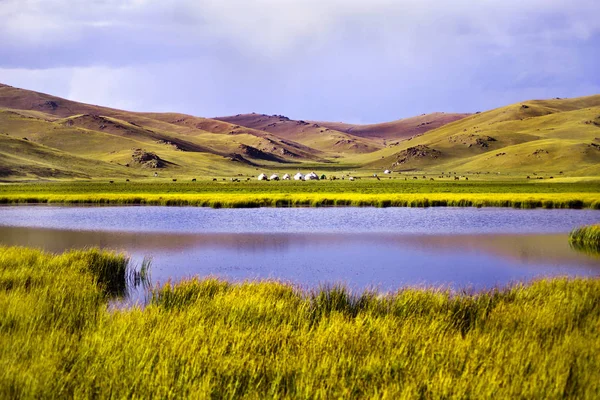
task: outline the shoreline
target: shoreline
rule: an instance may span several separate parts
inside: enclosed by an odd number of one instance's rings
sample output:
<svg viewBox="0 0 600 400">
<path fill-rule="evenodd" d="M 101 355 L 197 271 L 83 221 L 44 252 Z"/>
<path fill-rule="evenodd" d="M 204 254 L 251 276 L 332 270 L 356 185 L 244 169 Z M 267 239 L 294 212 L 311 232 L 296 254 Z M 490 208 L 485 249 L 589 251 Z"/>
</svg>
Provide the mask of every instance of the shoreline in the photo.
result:
<svg viewBox="0 0 600 400">
<path fill-rule="evenodd" d="M 4 195 L 0 196 L 0 205 L 41 204 L 92 205 L 188 206 L 218 208 L 249 208 L 272 207 L 279 208 L 302 207 L 374 207 L 378 208 L 395 207 L 492 207 L 526 209 L 544 208 L 549 209 L 591 209 L 600 210 L 600 195 L 593 193 L 516 193 L 511 194 L 481 193 L 468 194 L 462 193 L 444 194 L 440 193 L 420 194 L 351 194 L 346 193 L 290 194 L 235 194 L 213 193 L 191 194 L 122 194 L 101 193 L 88 195 L 80 194 L 38 194 L 32 195 L 24 194 Z"/>
</svg>

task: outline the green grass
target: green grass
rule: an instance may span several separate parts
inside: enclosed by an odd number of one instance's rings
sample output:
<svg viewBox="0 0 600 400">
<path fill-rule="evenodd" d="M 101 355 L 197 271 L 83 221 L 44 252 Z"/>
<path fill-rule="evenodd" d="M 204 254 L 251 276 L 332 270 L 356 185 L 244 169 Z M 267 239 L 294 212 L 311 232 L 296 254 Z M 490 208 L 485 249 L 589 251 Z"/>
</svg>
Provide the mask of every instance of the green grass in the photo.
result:
<svg viewBox="0 0 600 400">
<path fill-rule="evenodd" d="M 589 208 L 600 209 L 600 183 L 596 181 L 543 183 L 522 180 L 500 181 L 439 181 L 394 179 L 378 181 L 374 179 L 362 179 L 357 181 L 285 182 L 260 182 L 255 180 L 236 183 L 219 181 L 175 182 L 168 181 L 138 182 L 73 182 L 0 185 L 0 204 L 33 204 L 37 203 L 60 204 L 128 204 L 182 206 L 203 206 L 219 208 L 335 206 L 412 207 L 447 206 L 535 208 Z"/>
<path fill-rule="evenodd" d="M 572 246 L 577 249 L 598 254 L 600 254 L 600 225 L 589 225 L 574 229 L 569 236 L 569 240 Z"/>
<path fill-rule="evenodd" d="M 354 294 L 339 286 L 304 291 L 279 282 L 229 283 L 213 279 L 195 279 L 154 289 L 151 303 L 144 308 L 110 310 L 107 306 L 108 294 L 104 276 L 107 269 L 124 270 L 125 257 L 93 250 L 54 255 L 23 248 L 0 248 L 0 398 L 128 397 L 143 398 L 485 398 L 596 398 L 600 390 L 600 342 L 597 335 L 600 324 L 600 279 L 553 279 L 475 294 L 428 290 L 406 289 L 387 295 L 369 292 Z"/>
</svg>

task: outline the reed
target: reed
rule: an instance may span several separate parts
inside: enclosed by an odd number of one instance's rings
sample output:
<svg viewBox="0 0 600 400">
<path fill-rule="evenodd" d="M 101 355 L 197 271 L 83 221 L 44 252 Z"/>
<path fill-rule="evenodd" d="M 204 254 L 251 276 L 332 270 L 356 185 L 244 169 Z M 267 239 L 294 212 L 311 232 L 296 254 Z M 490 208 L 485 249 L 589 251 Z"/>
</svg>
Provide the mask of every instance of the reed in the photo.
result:
<svg viewBox="0 0 600 400">
<path fill-rule="evenodd" d="M 126 397 L 163 398 L 469 398 L 596 398 L 600 390 L 600 343 L 596 337 L 600 319 L 600 279 L 554 279 L 473 293 L 442 290 L 405 288 L 393 293 L 354 293 L 339 284 L 309 290 L 274 281 L 233 283 L 211 278 L 172 283 L 152 289 L 152 297 L 146 308 L 108 309 L 105 288 L 96 272 L 125 258 L 93 250 L 57 256 L 22 248 L 0 248 L 0 398 Z"/>
<path fill-rule="evenodd" d="M 365 207 L 494 207 L 533 208 L 585 208 L 600 209 L 600 185 L 596 182 L 572 183 L 534 183 L 507 181 L 456 182 L 402 181 L 398 180 L 380 181 L 366 179 L 355 182 L 340 181 L 326 182 L 261 182 L 219 183 L 200 181 L 192 183 L 134 182 L 109 184 L 100 182 L 72 182 L 0 185 L 0 204 L 61 204 L 191 206 L 222 208 L 291 207 L 337 207 L 342 206 Z"/>
<path fill-rule="evenodd" d="M 579 250 L 600 254 L 600 224 L 595 225 L 589 225 L 577 228 L 570 232 L 569 239 L 571 246 Z"/>
<path fill-rule="evenodd" d="M 241 194 L 205 193 L 203 194 L 167 194 L 161 195 L 151 194 L 143 195 L 109 194 L 69 195 L 41 194 L 34 197 L 21 195 L 6 195 L 0 197 L 0 204 L 59 204 L 82 205 L 137 205 L 160 206 L 190 206 L 220 208 L 296 207 L 470 207 L 506 207 L 522 209 L 544 208 L 549 209 L 580 209 L 585 208 L 600 209 L 600 202 L 598 194 L 580 193 L 559 194 L 555 193 L 521 194 L 485 194 L 481 193 L 465 194 L 452 193 L 448 194 L 434 193 L 425 195 L 419 194 L 357 194 L 353 193 L 343 194 L 266 194 L 262 195 L 250 194 Z"/>
</svg>

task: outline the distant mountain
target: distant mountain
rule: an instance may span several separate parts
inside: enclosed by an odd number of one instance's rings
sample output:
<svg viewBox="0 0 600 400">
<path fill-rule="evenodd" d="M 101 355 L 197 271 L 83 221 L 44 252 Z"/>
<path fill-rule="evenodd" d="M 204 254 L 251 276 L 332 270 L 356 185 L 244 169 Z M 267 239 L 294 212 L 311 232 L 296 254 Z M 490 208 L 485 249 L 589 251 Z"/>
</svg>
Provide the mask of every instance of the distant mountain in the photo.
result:
<svg viewBox="0 0 600 400">
<path fill-rule="evenodd" d="M 262 131 L 271 133 L 280 137 L 328 152 L 356 154 L 354 153 L 368 153 L 383 148 L 383 144 L 379 142 L 351 134 L 342 132 L 319 123 L 290 119 L 282 115 L 269 115 L 252 113 L 250 114 L 239 114 L 235 116 L 221 117 L 213 118 L 217 120 Z"/>
<path fill-rule="evenodd" d="M 398 120 L 390 122 L 364 125 L 350 124 L 339 122 L 315 122 L 318 124 L 329 128 L 356 136 L 366 138 L 393 140 L 400 140 L 423 134 L 429 131 L 471 115 L 471 114 L 446 113 L 437 112 Z"/>
<path fill-rule="evenodd" d="M 365 125 L 294 120 L 281 115 L 245 114 L 211 119 L 176 113 L 154 113 L 132 112 L 76 102 L 45 94 L 0 84 L 0 180 L 114 177 L 152 177 L 156 171 L 161 177 L 214 177 L 254 176 L 258 170 L 288 171 L 305 170 L 353 170 L 376 171 L 388 168 L 395 171 L 466 172 L 493 173 L 498 171 L 525 174 L 540 172 L 569 175 L 600 175 L 600 95 L 577 98 L 528 101 L 472 115 L 436 113 L 381 124 Z"/>
</svg>

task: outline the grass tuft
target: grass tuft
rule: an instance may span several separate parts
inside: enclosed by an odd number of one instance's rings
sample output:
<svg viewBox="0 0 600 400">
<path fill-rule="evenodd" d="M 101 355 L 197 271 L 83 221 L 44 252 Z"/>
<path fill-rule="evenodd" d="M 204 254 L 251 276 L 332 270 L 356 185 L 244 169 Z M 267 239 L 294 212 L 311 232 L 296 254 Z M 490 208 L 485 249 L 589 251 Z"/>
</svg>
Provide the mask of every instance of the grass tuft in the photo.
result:
<svg viewBox="0 0 600 400">
<path fill-rule="evenodd" d="M 407 288 L 386 295 L 372 291 L 353 293 L 343 286 L 335 285 L 307 291 L 277 281 L 231 283 L 212 278 L 192 280 L 153 288 L 151 300 L 145 308 L 113 309 L 106 306 L 112 279 L 122 279 L 126 257 L 92 249 L 56 255 L 30 249 L 0 247 L 0 398 L 126 397 L 195 398 L 467 398 L 595 398 L 600 389 L 600 343 L 597 337 L 600 315 L 600 280 L 559 278 L 477 293 Z"/>
<path fill-rule="evenodd" d="M 569 236 L 570 245 L 576 249 L 592 253 L 600 254 L 600 225 L 589 225 L 574 229 Z"/>
</svg>

